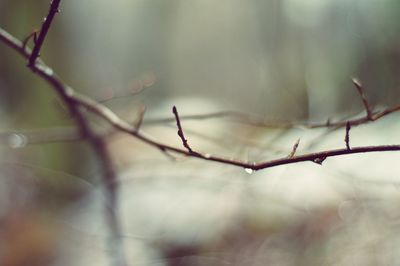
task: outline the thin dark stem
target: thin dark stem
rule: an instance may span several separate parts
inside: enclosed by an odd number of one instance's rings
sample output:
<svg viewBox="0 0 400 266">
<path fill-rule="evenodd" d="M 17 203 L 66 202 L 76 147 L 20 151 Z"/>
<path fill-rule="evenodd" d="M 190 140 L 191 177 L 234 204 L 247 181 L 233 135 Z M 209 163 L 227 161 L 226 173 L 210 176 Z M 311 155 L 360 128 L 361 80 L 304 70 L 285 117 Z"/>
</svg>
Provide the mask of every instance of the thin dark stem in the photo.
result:
<svg viewBox="0 0 400 266">
<path fill-rule="evenodd" d="M 135 124 L 136 131 L 137 129 L 138 131 L 143 123 L 143 121 L 146 110 L 145 106 L 142 106 L 139 110 L 138 118 Z"/>
<path fill-rule="evenodd" d="M 400 145 L 386 145 L 376 146 L 354 147 L 351 149 L 339 149 L 329 150 L 301 155 L 294 156 L 290 158 L 286 157 L 259 163 L 249 163 L 238 160 L 225 158 L 201 153 L 178 148 L 154 140 L 140 132 L 133 126 L 121 119 L 114 113 L 110 109 L 86 96 L 77 93 L 70 87 L 64 84 L 53 72 L 50 68 L 43 64 L 36 64 L 35 67 L 37 74 L 49 83 L 62 97 L 68 104 L 71 100 L 77 105 L 83 107 L 107 121 L 111 125 L 118 130 L 133 136 L 142 141 L 164 152 L 173 152 L 208 161 L 212 161 L 254 170 L 259 170 L 282 165 L 308 161 L 314 162 L 320 164 L 327 158 L 331 157 L 361 153 L 373 152 L 400 151 Z M 0 28 L 0 39 L 5 43 L 16 50 L 25 57 L 29 57 L 29 53 L 23 50 L 22 43 Z M 394 112 L 400 110 L 400 106 L 397 106 L 375 114 L 374 115 L 375 120 Z M 370 120 L 351 120 L 359 123 L 366 123 Z M 348 122 L 343 122 L 345 126 Z"/>
<path fill-rule="evenodd" d="M 307 161 L 316 162 L 320 164 L 326 159 L 330 157 L 362 153 L 374 152 L 393 151 L 400 151 L 400 145 L 383 145 L 381 146 L 373 146 L 355 147 L 350 150 L 346 149 L 340 149 L 330 150 L 319 152 L 301 155 L 293 157 L 289 159 L 284 158 L 282 159 L 278 159 L 267 162 L 256 164 L 253 170 L 258 170 L 272 167 L 280 165 L 290 164 L 300 162 L 305 162 Z"/>
<path fill-rule="evenodd" d="M 188 151 L 189 153 L 193 153 L 193 151 L 191 147 L 190 147 L 186 138 L 185 138 L 183 130 L 181 124 L 178 112 L 176 106 L 175 107 L 174 105 L 172 110 L 175 117 L 178 129 L 177 133 L 181 140 L 183 145 Z"/>
<path fill-rule="evenodd" d="M 201 120 L 226 117 L 232 119 L 232 121 L 252 126 L 270 128 L 279 129 L 277 128 L 287 129 L 297 127 L 301 127 L 309 129 L 326 128 L 331 128 L 338 129 L 346 126 L 348 121 L 352 127 L 368 123 L 384 117 L 392 113 L 400 111 L 400 105 L 398 105 L 385 109 L 385 110 L 372 113 L 372 120 L 367 116 L 359 118 L 345 120 L 343 121 L 332 121 L 329 119 L 325 122 L 320 123 L 316 122 L 304 122 L 274 121 L 267 121 L 256 116 L 236 111 L 221 111 L 203 114 L 191 115 L 180 115 L 180 120 Z M 147 125 L 150 124 L 171 123 L 177 120 L 174 118 L 163 118 L 159 119 L 149 119 L 143 122 Z"/>
<path fill-rule="evenodd" d="M 143 134 L 138 132 L 135 128 L 130 126 L 124 120 L 117 120 L 117 116 L 107 108 L 97 103 L 92 100 L 81 95 L 75 95 L 74 99 L 89 110 L 98 115 L 107 121 L 117 129 L 121 131 L 129 134 L 152 146 L 156 147 L 163 151 L 169 151 L 205 160 L 210 161 L 247 168 L 255 170 L 259 170 L 285 164 L 288 164 L 305 161 L 312 161 L 321 164 L 326 158 L 331 157 L 351 154 L 371 152 L 396 151 L 400 151 L 400 145 L 369 146 L 353 148 L 351 150 L 345 149 L 330 150 L 302 155 L 296 156 L 289 158 L 286 157 L 261 163 L 249 163 L 238 160 L 231 159 L 199 153 L 194 151 L 190 152 L 185 149 L 181 149 L 158 142 Z"/>
<path fill-rule="evenodd" d="M 352 81 L 356 88 L 361 98 L 366 111 L 367 117 L 369 120 L 373 121 L 373 117 L 371 105 L 369 103 L 364 91 L 364 89 L 361 83 L 358 79 L 354 78 L 353 77 Z"/>
<path fill-rule="evenodd" d="M 48 14 L 45 18 L 40 31 L 39 36 L 38 36 L 28 62 L 28 67 L 32 68 L 35 64 L 36 60 L 40 55 L 40 51 L 49 30 L 52 22 L 55 16 L 55 14 L 59 12 L 59 5 L 61 0 L 52 0 L 49 10 Z"/>
<path fill-rule="evenodd" d="M 350 146 L 350 133 L 349 135 L 351 127 L 351 126 L 349 122 L 347 122 L 346 126 L 345 141 L 346 147 L 349 151 L 351 149 Z"/>
</svg>

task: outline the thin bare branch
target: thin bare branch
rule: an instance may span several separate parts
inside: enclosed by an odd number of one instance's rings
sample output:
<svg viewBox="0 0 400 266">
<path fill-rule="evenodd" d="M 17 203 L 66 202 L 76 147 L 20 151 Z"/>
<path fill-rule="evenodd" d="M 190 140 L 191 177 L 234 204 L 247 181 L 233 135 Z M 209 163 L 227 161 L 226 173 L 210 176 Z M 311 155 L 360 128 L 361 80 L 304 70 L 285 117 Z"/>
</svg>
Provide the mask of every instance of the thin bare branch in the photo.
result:
<svg viewBox="0 0 400 266">
<path fill-rule="evenodd" d="M 177 158 L 171 154 L 168 150 L 162 147 L 159 148 L 162 153 L 169 159 L 172 161 L 177 161 Z"/>
<path fill-rule="evenodd" d="M 375 121 L 392 113 L 400 111 L 400 104 L 395 106 L 394 106 L 386 109 L 380 112 L 376 113 L 372 116 L 372 120 Z"/>
<path fill-rule="evenodd" d="M 183 130 L 181 124 L 178 112 L 176 106 L 173 106 L 172 110 L 175 117 L 178 129 L 177 133 L 181 140 L 183 145 L 188 151 L 190 153 L 194 152 L 193 151 L 189 145 L 187 139 L 185 138 Z"/>
<path fill-rule="evenodd" d="M 346 128 L 345 139 L 344 139 L 346 146 L 346 147 L 349 151 L 351 149 L 350 144 L 350 138 L 349 134 L 351 127 L 350 123 L 348 121 L 346 124 Z"/>
<path fill-rule="evenodd" d="M 294 156 L 290 158 L 285 157 L 258 163 L 252 163 L 210 155 L 178 148 L 159 142 L 137 131 L 136 128 L 118 117 L 118 116 L 105 106 L 100 104 L 88 97 L 77 93 L 70 87 L 62 82 L 53 72 L 50 68 L 43 64 L 35 64 L 36 73 L 46 81 L 60 94 L 61 98 L 68 102 L 73 101 L 77 106 L 81 106 L 86 108 L 90 111 L 106 120 L 111 125 L 122 132 L 129 134 L 146 143 L 163 151 L 168 151 L 208 161 L 218 162 L 224 164 L 237 166 L 254 170 L 259 170 L 282 165 L 309 161 L 320 164 L 328 157 L 333 157 L 353 154 L 373 152 L 400 151 L 400 145 L 387 145 L 375 146 L 353 147 L 350 151 L 346 148 L 342 149 L 336 149 Z M 0 28 L 0 39 L 9 46 L 16 50 L 25 57 L 29 57 L 29 53 L 23 50 L 22 43 Z M 399 110 L 400 106 L 396 106 L 387 110 L 374 114 L 378 118 L 382 117 Z M 354 123 L 368 122 L 361 119 L 349 121 L 351 125 Z"/>
<path fill-rule="evenodd" d="M 28 67 L 32 68 L 35 64 L 36 60 L 40 55 L 40 51 L 43 44 L 45 40 L 47 34 L 50 28 L 52 22 L 55 16 L 55 14 L 59 12 L 59 5 L 61 0 L 52 0 L 50 6 L 48 14 L 44 19 L 39 35 L 35 41 L 35 44 L 32 52 L 29 58 L 28 65 Z"/>
<path fill-rule="evenodd" d="M 386 109 L 382 111 L 377 111 L 372 114 L 372 120 L 366 116 L 359 118 L 334 121 L 330 119 L 322 123 L 306 122 L 298 121 L 300 122 L 278 121 L 268 121 L 257 116 L 235 111 L 221 111 L 204 114 L 190 115 L 181 115 L 179 120 L 201 120 L 226 117 L 232 119 L 231 121 L 252 126 L 267 128 L 272 128 L 276 129 L 281 128 L 286 129 L 300 127 L 308 129 L 325 128 L 333 128 L 338 129 L 346 126 L 348 121 L 352 127 L 368 123 L 384 117 L 392 113 L 400 111 L 400 104 Z M 147 119 L 143 124 L 150 124 L 171 123 L 177 120 L 174 118 L 162 118 L 160 119 Z"/>
<path fill-rule="evenodd" d="M 188 156 L 210 161 L 247 168 L 254 170 L 259 170 L 285 164 L 289 164 L 304 161 L 312 161 L 321 164 L 326 158 L 331 157 L 351 154 L 371 152 L 394 151 L 400 151 L 400 145 L 369 146 L 353 148 L 351 150 L 345 149 L 330 150 L 302 155 L 296 156 L 289 158 L 286 157 L 261 163 L 252 163 L 244 162 L 239 160 L 231 159 L 199 153 L 192 150 L 191 152 L 186 149 L 181 149 L 153 140 L 149 137 L 137 131 L 134 127 L 130 127 L 127 123 L 122 120 L 116 120 L 114 115 L 108 116 L 111 111 L 104 106 L 97 104 L 98 105 L 93 105 L 82 96 L 75 95 L 73 99 L 86 107 L 91 111 L 100 116 L 116 128 L 137 138 L 148 144 L 164 151 L 169 151 L 174 152 Z"/>
<path fill-rule="evenodd" d="M 373 117 L 371 105 L 369 103 L 364 91 L 364 89 L 361 83 L 358 79 L 354 78 L 352 78 L 352 81 L 356 88 L 361 98 L 366 111 L 367 117 L 370 121 L 374 121 Z"/>
<path fill-rule="evenodd" d="M 146 107 L 145 106 L 141 106 L 139 110 L 138 116 L 137 120 L 135 124 L 135 128 L 138 132 L 140 128 L 143 123 L 144 116 L 146 111 Z"/>
</svg>

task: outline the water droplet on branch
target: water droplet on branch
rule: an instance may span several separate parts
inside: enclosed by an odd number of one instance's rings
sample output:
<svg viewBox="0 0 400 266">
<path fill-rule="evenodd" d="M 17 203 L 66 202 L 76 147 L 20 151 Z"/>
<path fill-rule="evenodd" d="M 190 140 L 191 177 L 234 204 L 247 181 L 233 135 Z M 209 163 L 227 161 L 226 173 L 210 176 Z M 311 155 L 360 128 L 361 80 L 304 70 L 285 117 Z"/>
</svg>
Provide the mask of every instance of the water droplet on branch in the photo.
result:
<svg viewBox="0 0 400 266">
<path fill-rule="evenodd" d="M 254 170 L 250 168 L 246 168 L 244 169 L 247 174 L 253 174 L 254 172 Z"/>
</svg>

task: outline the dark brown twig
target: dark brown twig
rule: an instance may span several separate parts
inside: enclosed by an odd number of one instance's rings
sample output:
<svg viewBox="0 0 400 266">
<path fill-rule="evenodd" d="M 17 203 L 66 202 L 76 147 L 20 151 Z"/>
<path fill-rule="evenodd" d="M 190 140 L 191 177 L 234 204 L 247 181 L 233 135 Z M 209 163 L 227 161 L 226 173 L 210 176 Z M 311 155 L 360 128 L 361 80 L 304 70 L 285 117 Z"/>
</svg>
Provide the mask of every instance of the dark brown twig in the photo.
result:
<svg viewBox="0 0 400 266">
<path fill-rule="evenodd" d="M 375 120 L 373 118 L 372 109 L 365 94 L 364 89 L 361 83 L 358 79 L 354 78 L 352 78 L 352 81 L 356 88 L 361 98 L 366 111 L 367 117 L 370 121 L 371 121 Z"/>
<path fill-rule="evenodd" d="M 100 104 L 88 97 L 77 93 L 73 89 L 62 82 L 53 72 L 50 68 L 43 64 L 35 64 L 36 74 L 46 81 L 60 94 L 61 98 L 67 102 L 74 101 L 74 105 L 83 107 L 102 118 L 119 131 L 129 134 L 146 143 L 163 151 L 168 151 L 208 161 L 218 162 L 224 164 L 237 166 L 254 170 L 259 170 L 282 165 L 295 163 L 309 161 L 321 164 L 326 158 L 331 157 L 362 153 L 373 152 L 400 151 L 400 145 L 386 145 L 374 146 L 354 147 L 350 150 L 346 149 L 336 149 L 294 156 L 290 158 L 285 157 L 260 163 L 249 163 L 238 160 L 225 158 L 201 153 L 178 148 L 157 141 L 137 131 L 135 127 L 121 119 L 105 106 Z M 0 40 L 24 56 L 29 57 L 29 51 L 25 51 L 21 42 L 0 28 Z M 396 111 L 400 111 L 400 106 L 396 106 L 386 110 L 375 114 L 375 118 L 380 118 Z M 365 123 L 369 121 L 359 120 L 351 120 Z"/>
<path fill-rule="evenodd" d="M 345 140 L 346 147 L 349 151 L 351 149 L 350 144 L 350 138 L 349 134 L 351 127 L 350 123 L 348 121 L 346 124 L 346 130 L 345 137 L 344 141 Z"/>
<path fill-rule="evenodd" d="M 35 41 L 35 44 L 31 54 L 29 58 L 28 65 L 28 67 L 33 68 L 37 58 L 40 56 L 40 51 L 43 44 L 45 40 L 47 34 L 50 28 L 52 22 L 55 16 L 55 14 L 59 12 L 59 5 L 61 0 L 52 0 L 50 6 L 48 14 L 44 19 L 39 35 Z"/>
<path fill-rule="evenodd" d="M 178 112 L 176 106 L 173 106 L 172 110 L 175 117 L 178 129 L 177 133 L 181 140 L 183 145 L 188 151 L 189 153 L 193 153 L 193 151 L 189 145 L 187 139 L 185 138 L 183 130 L 181 124 Z"/>
<path fill-rule="evenodd" d="M 74 99 L 89 110 L 98 115 L 107 121 L 118 130 L 129 134 L 148 144 L 164 151 L 169 151 L 205 160 L 210 161 L 247 168 L 255 170 L 259 170 L 281 165 L 295 163 L 303 161 L 313 161 L 321 164 L 326 158 L 336 156 L 369 152 L 392 151 L 400 151 L 400 145 L 369 146 L 353 148 L 350 150 L 345 149 L 331 150 L 296 156 L 289 158 L 285 157 L 283 158 L 260 163 L 254 164 L 232 159 L 228 159 L 221 157 L 204 154 L 195 151 L 190 152 L 186 149 L 180 149 L 151 139 L 151 138 L 140 133 L 133 127 L 129 126 L 125 121 L 116 119 L 116 115 L 104 106 L 97 104 L 92 100 L 80 95 L 75 94 Z"/>
<path fill-rule="evenodd" d="M 331 125 L 331 123 L 330 118 L 328 118 L 325 124 L 327 126 L 325 127 L 330 127 Z"/>
</svg>

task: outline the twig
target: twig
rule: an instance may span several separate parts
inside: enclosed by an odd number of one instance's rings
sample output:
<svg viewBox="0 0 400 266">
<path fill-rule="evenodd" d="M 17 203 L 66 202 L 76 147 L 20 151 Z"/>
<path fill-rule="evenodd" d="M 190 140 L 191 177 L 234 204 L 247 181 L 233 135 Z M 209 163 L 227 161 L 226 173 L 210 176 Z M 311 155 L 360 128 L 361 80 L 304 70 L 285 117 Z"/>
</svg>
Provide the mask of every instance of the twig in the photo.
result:
<svg viewBox="0 0 400 266">
<path fill-rule="evenodd" d="M 349 134 L 351 127 L 350 123 L 348 121 L 346 124 L 346 128 L 345 139 L 344 139 L 346 146 L 346 147 L 349 151 L 351 149 L 350 144 L 350 138 Z"/>
<path fill-rule="evenodd" d="M 400 151 L 400 145 L 369 146 L 353 148 L 350 150 L 344 149 L 330 150 L 302 155 L 289 158 L 285 157 L 280 159 L 273 160 L 256 164 L 244 162 L 232 159 L 228 159 L 221 157 L 209 155 L 210 154 L 205 155 L 194 151 L 190 152 L 186 149 L 181 149 L 153 140 L 149 137 L 137 131 L 123 120 L 116 120 L 116 116 L 108 109 L 104 106 L 97 104 L 93 104 L 81 95 L 76 95 L 75 93 L 74 99 L 89 110 L 98 115 L 107 121 L 113 126 L 123 132 L 127 133 L 152 146 L 165 151 L 169 151 L 209 161 L 219 162 L 220 163 L 258 170 L 264 169 L 280 165 L 294 163 L 304 161 L 317 161 L 321 163 L 328 157 L 359 153 L 389 151 Z M 111 112 L 113 115 L 108 116 Z"/>
<path fill-rule="evenodd" d="M 176 106 L 173 106 L 172 110 L 175 117 L 178 129 L 177 133 L 178 135 L 181 139 L 183 146 L 187 149 L 189 153 L 193 153 L 193 151 L 189 145 L 187 139 L 185 138 L 183 130 L 181 124 L 178 112 Z"/>
<path fill-rule="evenodd" d="M 361 98 L 367 114 L 367 118 L 371 121 L 373 121 L 373 116 L 370 104 L 369 103 L 365 94 L 364 89 L 361 83 L 358 79 L 354 78 L 352 78 L 352 81 L 356 88 Z"/>
<path fill-rule="evenodd" d="M 330 118 L 328 118 L 325 124 L 327 126 L 325 127 L 330 127 L 331 125 L 331 123 Z"/>
<path fill-rule="evenodd" d="M 373 115 L 372 117 L 373 121 L 375 121 L 392 113 L 400 111 L 400 104 L 395 106 L 394 106 L 386 109 Z"/>
<path fill-rule="evenodd" d="M 146 107 L 145 106 L 141 106 L 141 108 L 139 110 L 138 116 L 137 120 L 135 124 L 135 129 L 138 131 L 140 128 L 143 122 L 143 119 L 146 111 Z"/>
<path fill-rule="evenodd" d="M 23 42 L 23 46 L 25 50 L 27 46 L 27 45 L 29 41 L 29 40 L 33 38 L 34 45 L 36 45 L 37 41 L 37 31 L 35 30 L 29 34 L 23 41 L 22 44 Z"/>
<path fill-rule="evenodd" d="M 360 84 L 353 81 L 358 89 L 367 112 L 367 117 L 345 122 L 346 128 L 347 142 L 346 149 L 335 149 L 295 156 L 299 141 L 294 145 L 290 156 L 258 163 L 247 162 L 194 152 L 189 145 L 184 135 L 177 109 L 173 106 L 173 111 L 177 123 L 178 133 L 185 149 L 176 148 L 151 139 L 138 131 L 140 123 L 135 127 L 121 119 L 109 109 L 86 96 L 77 93 L 57 76 L 51 68 L 38 59 L 40 51 L 52 21 L 58 10 L 60 0 L 52 0 L 49 13 L 44 22 L 32 52 L 21 42 L 0 28 L 0 40 L 30 60 L 28 65 L 36 75 L 47 81 L 65 103 L 71 115 L 75 120 L 83 137 L 90 143 L 98 158 L 103 171 L 103 180 L 109 203 L 107 218 L 111 236 L 109 245 L 112 250 L 115 265 L 126 265 L 121 238 L 121 230 L 117 212 L 117 198 L 118 184 L 114 167 L 104 139 L 93 131 L 80 109 L 84 107 L 95 114 L 101 117 L 114 127 L 137 138 L 142 141 L 165 152 L 173 152 L 200 159 L 238 166 L 246 169 L 259 170 L 276 166 L 308 161 L 320 164 L 328 157 L 370 152 L 399 151 L 400 145 L 392 145 L 370 146 L 349 148 L 349 131 L 351 126 L 375 120 L 400 109 L 400 105 L 381 112 L 373 114 Z M 308 125 L 312 127 L 342 126 L 343 122 L 333 123 L 329 122 L 318 125 Z M 287 124 L 288 128 L 294 124 Z"/>
<path fill-rule="evenodd" d="M 169 159 L 172 161 L 177 161 L 177 158 L 173 156 L 173 155 L 169 153 L 169 151 L 162 147 L 159 148 L 162 153 Z"/>
<path fill-rule="evenodd" d="M 352 127 L 375 121 L 392 113 L 400 111 L 400 104 L 386 109 L 382 111 L 377 111 L 372 114 L 372 120 L 367 116 L 359 118 L 342 120 L 336 122 L 329 119 L 326 121 L 321 123 L 305 122 L 272 121 L 266 121 L 255 116 L 240 112 L 232 111 L 221 111 L 204 114 L 194 115 L 181 115 L 179 120 L 200 120 L 225 117 L 231 118 L 235 122 L 253 126 L 278 129 L 278 128 L 287 129 L 297 127 L 301 127 L 309 129 L 326 128 L 333 128 L 338 129 L 346 126 L 348 121 Z M 162 118 L 160 119 L 149 119 L 144 122 L 144 124 L 155 124 L 176 122 L 176 118 Z"/>
<path fill-rule="evenodd" d="M 50 6 L 48 14 L 44 19 L 39 35 L 36 41 L 32 52 L 29 58 L 28 65 L 28 67 L 32 68 L 35 64 L 36 60 L 40 55 L 40 51 L 43 44 L 45 40 L 47 34 L 50 28 L 52 22 L 55 16 L 55 14 L 59 12 L 59 5 L 61 0 L 52 0 Z"/>
<path fill-rule="evenodd" d="M 326 158 L 331 157 L 354 154 L 372 152 L 400 151 L 400 145 L 386 145 L 374 146 L 354 147 L 350 150 L 346 149 L 336 149 L 294 156 L 290 158 L 285 157 L 260 163 L 249 163 L 238 160 L 225 158 L 201 153 L 178 148 L 154 140 L 144 134 L 137 131 L 135 127 L 121 119 L 105 106 L 100 104 L 88 97 L 77 93 L 70 87 L 62 82 L 53 72 L 50 68 L 43 64 L 35 64 L 36 73 L 51 85 L 60 95 L 65 101 L 73 101 L 76 105 L 84 107 L 105 120 L 115 128 L 122 132 L 129 134 L 146 143 L 161 150 L 172 152 L 204 160 L 256 170 L 264 169 L 281 165 L 309 161 L 317 163 L 322 163 Z M 23 50 L 22 43 L 0 28 L 0 40 L 17 51 L 25 57 L 29 57 L 29 53 Z M 400 110 L 400 106 L 397 106 L 375 114 L 375 117 L 380 118 L 396 111 Z M 356 121 L 361 122 L 361 120 L 351 120 Z"/>
<path fill-rule="evenodd" d="M 300 137 L 293 146 L 291 153 L 288 155 L 288 158 L 293 158 L 296 152 L 300 142 Z"/>
</svg>

